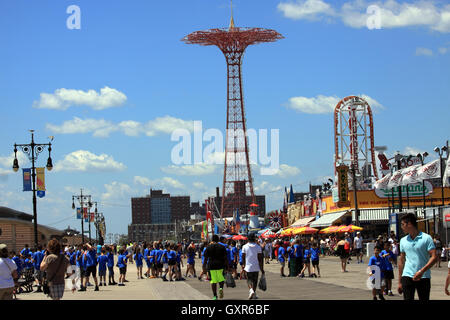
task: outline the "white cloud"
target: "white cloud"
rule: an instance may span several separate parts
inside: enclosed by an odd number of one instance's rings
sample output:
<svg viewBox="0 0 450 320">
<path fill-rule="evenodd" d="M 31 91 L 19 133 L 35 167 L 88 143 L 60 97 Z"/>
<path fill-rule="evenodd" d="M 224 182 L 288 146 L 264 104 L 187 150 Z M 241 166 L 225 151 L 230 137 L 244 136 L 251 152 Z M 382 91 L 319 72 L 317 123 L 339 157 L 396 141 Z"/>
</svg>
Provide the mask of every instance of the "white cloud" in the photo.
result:
<svg viewBox="0 0 450 320">
<path fill-rule="evenodd" d="M 416 49 L 416 53 L 415 51 L 416 56 L 433 56 L 433 51 L 431 49 L 419 47 L 417 48 Z"/>
<path fill-rule="evenodd" d="M 291 109 L 295 110 L 299 112 L 311 114 L 324 114 L 333 113 L 337 104 L 338 104 L 341 98 L 334 96 L 329 96 L 319 95 L 316 97 L 309 98 L 305 97 L 296 97 L 290 98 L 287 107 Z M 383 105 L 376 100 L 364 94 L 358 96 L 367 101 L 371 108 L 372 109 L 384 109 Z"/>
<path fill-rule="evenodd" d="M 104 171 L 108 172 L 113 171 L 120 171 L 125 170 L 126 166 L 125 165 L 114 160 L 112 156 L 104 154 L 98 155 L 92 153 L 88 151 L 83 150 L 79 150 L 71 153 L 65 156 L 63 160 L 58 161 L 54 166 L 54 171 L 70 171 L 87 172 Z"/>
<path fill-rule="evenodd" d="M 319 95 L 319 96 L 311 98 L 301 97 L 294 97 L 289 99 L 288 107 L 297 111 L 310 114 L 319 114 L 332 113 L 337 104 L 341 100 L 335 96 L 326 97 L 328 96 Z"/>
<path fill-rule="evenodd" d="M 447 48 L 442 47 L 438 49 L 439 53 L 444 55 L 445 54 L 447 53 L 449 49 Z"/>
<path fill-rule="evenodd" d="M 161 167 L 162 171 L 168 174 L 180 175 L 185 176 L 196 176 L 213 174 L 216 171 L 217 167 L 216 165 L 212 165 L 204 163 L 198 163 L 200 164 L 190 165 L 186 165 L 180 166 L 172 165 L 165 167 Z"/>
<path fill-rule="evenodd" d="M 290 166 L 286 164 L 281 164 L 277 172 L 275 175 L 280 177 L 283 178 L 289 178 L 297 175 L 301 173 L 300 169 L 294 166 Z"/>
<path fill-rule="evenodd" d="M 150 179 L 145 177 L 137 176 L 134 177 L 134 182 L 135 184 L 139 184 L 147 187 L 151 187 L 154 189 L 166 188 L 185 189 L 185 185 L 183 184 L 179 181 L 170 177 L 166 177 L 154 179 Z"/>
<path fill-rule="evenodd" d="M 297 1 L 297 3 L 282 3 L 278 4 L 278 10 L 282 11 L 284 15 L 288 18 L 295 19 L 305 19 L 312 20 L 316 18 L 321 15 L 335 15 L 334 11 L 329 4 L 321 0 L 308 0 L 304 1 Z"/>
<path fill-rule="evenodd" d="M 109 184 L 104 184 L 104 186 L 106 190 L 106 192 L 101 195 L 101 199 L 104 201 L 111 200 L 115 200 L 113 201 L 118 202 L 121 200 L 129 200 L 135 191 L 128 185 L 120 182 L 115 181 Z"/>
<path fill-rule="evenodd" d="M 380 28 L 397 28 L 418 26 L 444 33 L 450 32 L 450 5 L 439 4 L 433 1 L 425 0 L 410 2 L 398 2 L 394 0 L 376 1 L 355 0 L 346 2 L 339 8 L 334 8 L 325 1 L 317 0 L 298 0 L 295 2 L 283 2 L 278 5 L 278 10 L 282 12 L 285 17 L 296 20 L 302 19 L 309 20 L 330 18 L 341 19 L 344 24 L 353 28 L 367 28 L 367 23 L 369 18 L 374 16 L 373 12 L 368 13 L 368 7 L 372 5 L 377 7 L 376 12 L 379 18 Z"/>
<path fill-rule="evenodd" d="M 202 182 L 194 182 L 193 185 L 195 188 L 203 190 L 207 190 L 209 188 Z"/>
<path fill-rule="evenodd" d="M 66 110 L 70 107 L 83 105 L 91 107 L 95 110 L 101 110 L 113 107 L 121 106 L 126 102 L 127 98 L 125 94 L 115 89 L 106 86 L 100 90 L 100 94 L 94 90 L 82 91 L 83 90 L 67 89 L 63 88 L 55 90 L 54 94 L 46 93 L 41 93 L 39 101 L 33 101 L 33 107 L 38 108 L 61 110 Z"/>
<path fill-rule="evenodd" d="M 159 117 L 146 123 L 141 123 L 136 121 L 130 120 L 123 121 L 117 124 L 111 122 L 103 119 L 82 119 L 75 116 L 73 120 L 66 121 L 61 125 L 56 125 L 48 123 L 46 125 L 46 129 L 56 134 L 67 134 L 92 133 L 93 137 L 104 138 L 108 137 L 113 132 L 119 131 L 128 136 L 138 136 L 142 134 L 149 136 L 154 136 L 158 134 L 169 134 L 178 129 L 185 129 L 191 132 L 193 131 L 193 121 L 185 120 L 168 116 L 163 117 Z"/>
</svg>

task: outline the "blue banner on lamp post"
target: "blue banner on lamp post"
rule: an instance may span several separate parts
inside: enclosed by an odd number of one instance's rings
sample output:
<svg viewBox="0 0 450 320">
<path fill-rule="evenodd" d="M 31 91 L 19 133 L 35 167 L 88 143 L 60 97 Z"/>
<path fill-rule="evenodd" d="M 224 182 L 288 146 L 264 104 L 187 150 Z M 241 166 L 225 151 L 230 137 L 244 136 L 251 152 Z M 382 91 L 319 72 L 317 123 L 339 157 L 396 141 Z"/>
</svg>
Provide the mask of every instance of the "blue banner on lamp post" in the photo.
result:
<svg viewBox="0 0 450 320">
<path fill-rule="evenodd" d="M 29 168 L 24 168 L 23 171 L 23 191 L 32 191 L 31 174 L 31 169 Z"/>
</svg>

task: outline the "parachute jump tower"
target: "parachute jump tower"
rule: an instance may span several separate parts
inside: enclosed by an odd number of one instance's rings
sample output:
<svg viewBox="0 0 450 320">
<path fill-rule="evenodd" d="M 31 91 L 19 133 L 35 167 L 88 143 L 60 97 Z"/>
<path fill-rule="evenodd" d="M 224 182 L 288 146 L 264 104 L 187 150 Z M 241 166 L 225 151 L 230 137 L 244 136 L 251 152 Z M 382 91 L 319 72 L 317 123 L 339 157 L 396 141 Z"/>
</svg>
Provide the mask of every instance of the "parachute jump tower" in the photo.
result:
<svg viewBox="0 0 450 320">
<path fill-rule="evenodd" d="M 258 28 L 243 28 L 235 27 L 232 11 L 229 28 L 214 29 L 192 32 L 181 40 L 188 44 L 196 44 L 204 46 L 216 46 L 221 50 L 225 57 L 227 65 L 227 111 L 225 155 L 221 210 L 222 217 L 232 216 L 238 208 L 240 214 L 248 213 L 249 207 L 247 195 L 251 196 L 251 202 L 256 203 L 253 188 L 253 182 L 249 159 L 249 153 L 246 132 L 246 124 L 242 80 L 242 62 L 245 50 L 248 46 L 261 43 L 274 42 L 284 37 L 274 30 Z"/>
</svg>

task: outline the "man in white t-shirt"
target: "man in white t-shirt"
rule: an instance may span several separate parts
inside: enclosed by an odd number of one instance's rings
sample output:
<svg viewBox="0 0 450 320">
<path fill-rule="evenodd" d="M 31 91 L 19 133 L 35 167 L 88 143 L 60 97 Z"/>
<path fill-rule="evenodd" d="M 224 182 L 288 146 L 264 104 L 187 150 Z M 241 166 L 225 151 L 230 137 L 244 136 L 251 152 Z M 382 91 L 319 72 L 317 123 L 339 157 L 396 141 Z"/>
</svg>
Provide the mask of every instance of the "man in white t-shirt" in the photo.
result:
<svg viewBox="0 0 450 320">
<path fill-rule="evenodd" d="M 363 259 L 363 240 L 360 232 L 357 232 L 357 234 L 355 238 L 354 239 L 354 247 L 357 258 L 357 260 L 358 264 L 363 262 L 362 257 Z"/>
<path fill-rule="evenodd" d="M 18 279 L 17 268 L 16 264 L 9 258 L 8 250 L 6 244 L 0 244 L 0 300 L 12 300 L 13 296 L 13 292 L 15 287 L 15 283 Z"/>
<path fill-rule="evenodd" d="M 242 253 L 243 268 L 246 272 L 247 276 L 247 282 L 249 289 L 249 299 L 257 299 L 256 292 L 258 281 L 259 272 L 265 273 L 264 270 L 263 255 L 261 246 L 255 242 L 256 238 L 255 234 L 249 234 L 248 239 L 250 242 L 243 246 Z"/>
</svg>

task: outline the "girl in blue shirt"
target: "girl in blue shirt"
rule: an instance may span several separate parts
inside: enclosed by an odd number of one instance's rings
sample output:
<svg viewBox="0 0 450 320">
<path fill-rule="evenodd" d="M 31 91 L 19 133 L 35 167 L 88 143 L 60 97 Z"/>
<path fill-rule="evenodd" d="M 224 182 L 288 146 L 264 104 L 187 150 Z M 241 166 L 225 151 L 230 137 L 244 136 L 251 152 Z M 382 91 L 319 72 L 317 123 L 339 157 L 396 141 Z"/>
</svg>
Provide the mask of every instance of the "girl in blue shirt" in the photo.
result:
<svg viewBox="0 0 450 320">
<path fill-rule="evenodd" d="M 107 253 L 107 262 L 109 285 L 116 285 L 117 283 L 115 282 L 114 275 L 114 250 L 112 246 L 108 246 L 106 247 Z"/>
<path fill-rule="evenodd" d="M 193 242 L 192 241 L 187 249 L 187 261 L 186 278 L 187 276 L 191 277 L 192 274 L 194 278 L 196 278 L 195 263 L 195 256 L 196 250 L 195 246 Z"/>
<path fill-rule="evenodd" d="M 140 279 L 144 279 L 142 275 L 143 263 L 143 258 L 144 258 L 140 251 L 140 249 L 141 248 L 137 247 L 134 256 L 133 254 L 133 259 L 136 263 L 137 273 L 137 278 Z"/>
<path fill-rule="evenodd" d="M 125 286 L 124 282 L 126 273 L 127 265 L 125 251 L 122 247 L 119 251 L 118 261 L 117 262 L 117 266 L 119 269 L 120 274 L 119 279 L 119 286 Z"/>
<path fill-rule="evenodd" d="M 309 243 L 307 243 L 304 248 L 303 254 L 304 253 L 303 257 L 303 261 L 304 265 L 300 275 L 298 276 L 302 278 L 303 278 L 305 270 L 308 269 L 308 273 L 309 277 L 312 277 L 311 272 L 310 264 L 311 252 L 309 245 Z"/>
<path fill-rule="evenodd" d="M 168 269 L 169 281 L 173 281 L 173 276 L 175 276 L 177 272 L 176 263 L 176 254 L 175 249 L 173 244 L 168 248 L 167 253 Z"/>
<path fill-rule="evenodd" d="M 313 268 L 313 273 L 311 274 L 315 277 L 320 277 L 319 258 L 320 249 L 317 243 L 315 242 L 314 241 L 311 251 L 311 260 Z M 316 268 L 317 270 L 318 275 L 316 275 Z"/>
</svg>

